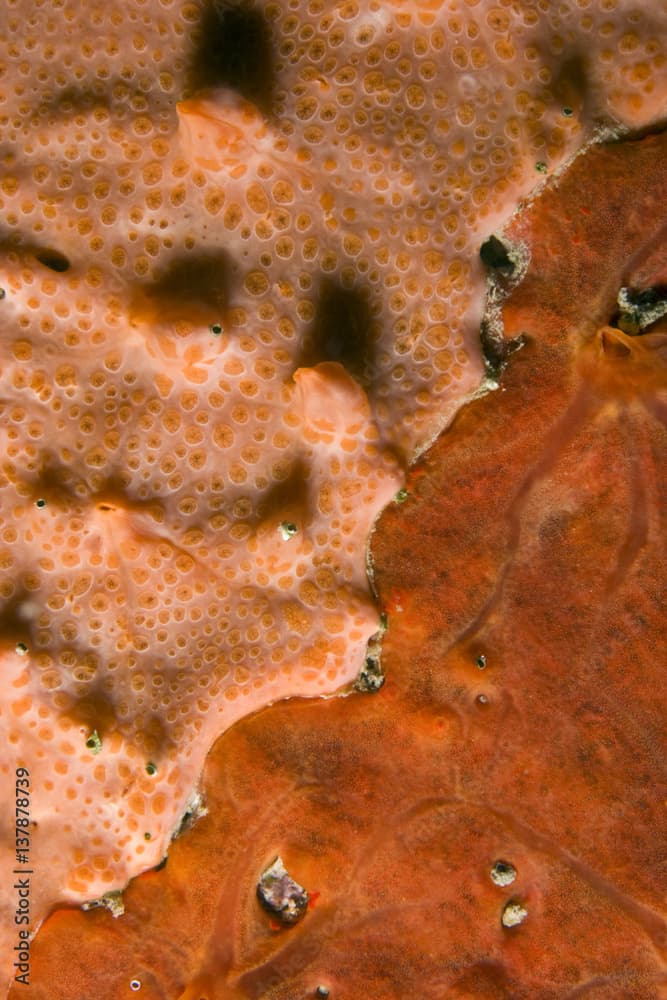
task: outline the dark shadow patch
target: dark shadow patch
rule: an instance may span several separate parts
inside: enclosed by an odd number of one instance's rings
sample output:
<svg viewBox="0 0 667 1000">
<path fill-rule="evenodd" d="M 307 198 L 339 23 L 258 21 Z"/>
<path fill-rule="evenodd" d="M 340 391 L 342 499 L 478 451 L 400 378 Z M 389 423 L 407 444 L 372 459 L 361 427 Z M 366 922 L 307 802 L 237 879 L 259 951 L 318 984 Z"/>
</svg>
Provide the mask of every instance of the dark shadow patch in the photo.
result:
<svg viewBox="0 0 667 1000">
<path fill-rule="evenodd" d="M 557 101 L 568 117 L 575 113 L 580 114 L 586 110 L 586 103 L 589 92 L 589 74 L 586 56 L 575 52 L 568 57 L 560 68 L 550 88 L 551 99 Z"/>
<path fill-rule="evenodd" d="M 83 507 L 92 500 L 99 512 L 112 512 L 118 509 L 152 513 L 158 509 L 159 503 L 153 498 L 145 500 L 127 493 L 132 478 L 128 471 L 116 472 L 104 477 L 96 476 L 94 486 L 80 479 L 68 468 L 59 464 L 58 460 L 50 455 L 46 455 L 35 479 L 29 483 L 34 504 L 39 510 L 63 507 L 71 511 L 78 510 L 83 513 Z"/>
<path fill-rule="evenodd" d="M 117 714 L 114 701 L 104 691 L 100 680 L 96 679 L 91 686 L 91 690 L 84 697 L 73 699 L 67 709 L 63 711 L 62 715 L 84 731 L 80 741 L 81 751 L 95 733 L 102 749 L 104 745 L 104 740 L 116 730 L 117 722 Z"/>
<path fill-rule="evenodd" d="M 156 714 L 152 714 L 146 720 L 136 736 L 136 743 L 145 756 L 156 762 L 162 760 L 174 746 L 173 739 L 163 720 Z"/>
<path fill-rule="evenodd" d="M 13 252 L 20 251 L 22 242 L 21 235 L 0 225 L 0 253 L 4 255 Z"/>
<path fill-rule="evenodd" d="M 56 456 L 46 453 L 34 479 L 28 480 L 32 493 L 32 500 L 39 509 L 51 507 L 51 505 L 72 507 L 85 502 L 79 491 L 85 489 L 85 483 L 71 470 L 61 464 Z"/>
<path fill-rule="evenodd" d="M 482 1000 L 508 1000 L 513 994 L 512 985 L 504 968 L 501 963 L 490 959 L 484 959 L 476 963 L 464 971 L 458 979 L 451 984 L 452 996 L 473 996 Z"/>
<path fill-rule="evenodd" d="M 275 73 L 272 40 L 269 26 L 261 11 L 246 3 L 233 3 L 223 0 L 214 0 L 205 6 L 200 24 L 197 43 L 191 59 L 191 69 L 188 75 L 188 89 L 194 91 L 219 87 L 231 88 L 258 107 L 263 114 L 270 116 L 275 86 Z"/>
<path fill-rule="evenodd" d="M 51 124 L 55 121 L 67 119 L 80 114 L 87 115 L 95 109 L 111 107 L 106 92 L 73 85 L 66 85 L 59 89 L 55 85 L 51 93 L 44 95 L 41 100 L 34 119 Z"/>
<path fill-rule="evenodd" d="M 224 329 L 226 312 L 228 307 L 231 264 L 225 252 L 218 252 L 176 258 L 160 275 L 155 282 L 135 289 L 131 304 L 131 314 L 134 319 L 150 322 L 176 322 L 180 320 L 209 325 L 221 325 Z"/>
<path fill-rule="evenodd" d="M 35 259 L 40 263 L 51 270 L 62 274 L 70 269 L 70 262 L 66 256 L 55 249 L 47 248 L 35 250 L 34 253 Z"/>
<path fill-rule="evenodd" d="M 107 476 L 95 483 L 95 488 L 90 497 L 99 512 L 106 513 L 112 513 L 117 510 L 140 512 L 155 510 L 159 505 L 154 498 L 147 500 L 131 495 L 128 491 L 131 480 L 130 475 L 126 472 L 120 473 L 116 472 Z"/>
<path fill-rule="evenodd" d="M 31 623 L 21 612 L 22 607 L 28 602 L 34 601 L 34 596 L 22 586 L 17 588 L 13 596 L 5 601 L 0 608 L 0 648 L 8 648 L 10 652 L 15 651 L 23 655 L 28 654 L 32 646 L 32 628 Z"/>
<path fill-rule="evenodd" d="M 375 367 L 375 346 L 370 308 L 367 296 L 359 288 L 348 289 L 326 278 L 322 284 L 315 317 L 312 325 L 304 337 L 297 367 L 311 367 L 319 363 L 330 361 L 339 362 L 364 387 L 369 386 Z"/>
<path fill-rule="evenodd" d="M 104 690 L 102 681 L 97 677 L 92 677 L 90 683 L 90 688 L 84 696 L 72 698 L 61 714 L 83 731 L 80 740 L 81 749 L 86 748 L 95 754 L 103 751 L 112 735 L 119 730 L 120 725 L 116 704 L 111 695 Z M 168 754 L 174 748 L 173 739 L 169 734 L 163 721 L 157 715 L 151 715 L 134 738 L 135 745 L 143 757 L 151 756 L 156 759 Z"/>
<path fill-rule="evenodd" d="M 297 459 L 291 465 L 287 473 L 282 480 L 273 483 L 263 495 L 257 506 L 256 514 L 259 521 L 269 518 L 277 513 L 286 518 L 289 511 L 293 521 L 298 511 L 301 513 L 307 502 L 307 489 L 308 469 L 306 465 L 301 459 Z"/>
<path fill-rule="evenodd" d="M 308 521 L 310 499 L 308 478 L 310 473 L 307 466 L 301 459 L 297 459 L 283 470 L 278 467 L 282 462 L 274 466 L 274 475 L 280 475 L 262 495 L 260 500 L 246 519 L 252 524 L 260 545 L 273 534 L 276 542 L 279 543 L 278 534 L 288 549 L 294 537 L 298 539 Z"/>
</svg>

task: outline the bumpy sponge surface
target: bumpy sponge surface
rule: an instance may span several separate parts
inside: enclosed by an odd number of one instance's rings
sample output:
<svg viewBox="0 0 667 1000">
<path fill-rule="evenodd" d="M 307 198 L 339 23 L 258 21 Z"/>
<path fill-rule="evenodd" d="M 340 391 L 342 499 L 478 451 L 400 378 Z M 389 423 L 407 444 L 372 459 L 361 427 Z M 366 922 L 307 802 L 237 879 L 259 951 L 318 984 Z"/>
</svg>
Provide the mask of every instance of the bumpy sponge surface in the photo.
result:
<svg viewBox="0 0 667 1000">
<path fill-rule="evenodd" d="M 329 694 L 355 677 L 378 622 L 365 574 L 366 542 L 374 517 L 398 489 L 405 461 L 432 438 L 479 383 L 483 367 L 477 336 L 483 301 L 479 245 L 529 192 L 591 138 L 597 125 L 645 126 L 663 112 L 665 3 L 641 10 L 625 0 L 517 4 L 480 2 L 365 3 L 286 2 L 239 6 L 160 0 L 97 4 L 8 0 L 0 57 L 0 124 L 4 139 L 0 205 L 1 428 L 0 533 L 3 795 L 12 795 L 15 767 L 31 770 L 34 927 L 53 901 L 97 898 L 160 859 L 192 796 L 206 752 L 217 735 L 239 717 L 285 695 Z M 12 823 L 4 818 L 5 884 L 15 860 Z"/>
</svg>

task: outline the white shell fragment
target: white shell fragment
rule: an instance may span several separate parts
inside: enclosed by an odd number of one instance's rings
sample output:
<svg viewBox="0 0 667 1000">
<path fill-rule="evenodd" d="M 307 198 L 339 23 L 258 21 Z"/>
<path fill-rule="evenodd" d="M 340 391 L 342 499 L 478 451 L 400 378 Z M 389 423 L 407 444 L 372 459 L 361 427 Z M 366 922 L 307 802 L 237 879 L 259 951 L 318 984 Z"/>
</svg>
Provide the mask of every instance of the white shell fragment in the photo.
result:
<svg viewBox="0 0 667 1000">
<path fill-rule="evenodd" d="M 502 925 L 507 928 L 512 928 L 518 926 L 525 920 L 528 915 L 528 911 L 519 903 L 515 901 L 510 901 L 505 907 L 502 914 Z"/>
</svg>

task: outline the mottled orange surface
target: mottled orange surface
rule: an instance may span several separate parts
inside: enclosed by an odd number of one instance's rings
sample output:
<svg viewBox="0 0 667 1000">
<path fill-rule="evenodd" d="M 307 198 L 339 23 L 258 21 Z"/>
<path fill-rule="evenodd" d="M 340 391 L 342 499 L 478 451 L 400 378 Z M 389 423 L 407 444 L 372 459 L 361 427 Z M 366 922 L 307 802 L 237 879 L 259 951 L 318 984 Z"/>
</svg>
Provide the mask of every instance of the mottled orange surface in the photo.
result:
<svg viewBox="0 0 667 1000">
<path fill-rule="evenodd" d="M 106 912 L 56 911 L 33 945 L 33 996 L 42 1000 L 130 997 L 132 979 L 149 1000 L 226 1000 L 233 997 L 296 1000 L 327 986 L 332 999 L 519 1000 L 645 1000 L 667 996 L 664 848 L 665 776 L 665 473 L 667 454 L 667 363 L 662 325 L 632 339 L 613 326 L 619 287 L 647 287 L 663 276 L 667 139 L 665 135 L 593 149 L 574 164 L 564 181 L 516 219 L 508 235 L 530 247 L 531 266 L 503 309 L 506 338 L 524 335 L 524 347 L 511 358 L 498 390 L 468 405 L 411 474 L 408 500 L 385 511 L 374 538 L 375 576 L 390 625 L 383 646 L 388 680 L 378 695 L 280 704 L 238 724 L 217 742 L 204 771 L 209 814 L 172 847 L 165 869 L 137 878 L 125 894 L 127 913 L 116 921 Z M 255 900 L 255 880 L 278 853 L 295 879 L 310 891 L 312 908 L 294 928 L 279 930 Z M 489 872 L 498 859 L 514 865 L 518 877 L 509 887 L 494 885 Z M 514 901 L 528 913 L 519 927 L 503 928 L 500 915 Z"/>
<path fill-rule="evenodd" d="M 0 573 L 0 785 L 0 884 L 10 886 L 18 845 L 12 824 L 15 768 L 30 769 L 31 835 L 31 933 L 56 903 L 79 904 L 119 890 L 162 857 L 186 810 L 195 807 L 203 761 L 214 740 L 236 720 L 284 696 L 332 694 L 354 680 L 379 621 L 366 575 L 366 542 L 374 517 L 399 487 L 404 469 L 479 388 L 484 369 L 478 334 L 485 290 L 479 244 L 590 141 L 655 124 L 665 111 L 667 2 L 624 0 L 427 0 L 420 2 L 297 0 L 6 0 L 0 25 Z M 16 897 L 10 888 L 0 890 L 0 954 L 10 956 Z"/>
</svg>

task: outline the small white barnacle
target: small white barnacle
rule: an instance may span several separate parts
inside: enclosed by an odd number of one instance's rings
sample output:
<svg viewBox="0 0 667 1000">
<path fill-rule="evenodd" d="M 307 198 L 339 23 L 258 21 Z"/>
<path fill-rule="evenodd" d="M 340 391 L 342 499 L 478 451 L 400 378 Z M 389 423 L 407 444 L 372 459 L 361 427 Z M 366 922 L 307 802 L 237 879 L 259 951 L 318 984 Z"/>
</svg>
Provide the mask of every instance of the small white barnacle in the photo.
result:
<svg viewBox="0 0 667 1000">
<path fill-rule="evenodd" d="M 140 990 L 141 988 L 141 982 L 137 979 L 133 979 L 130 983 L 130 989 L 135 992 Z"/>
<path fill-rule="evenodd" d="M 510 929 L 518 926 L 525 920 L 528 915 L 528 910 L 517 901 L 510 901 L 505 906 L 502 913 L 502 925 L 506 928 Z"/>
<path fill-rule="evenodd" d="M 505 887 L 513 883 L 517 876 L 516 868 L 509 862 L 502 860 L 496 860 L 490 870 L 490 878 L 498 887 Z"/>
</svg>

